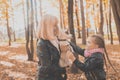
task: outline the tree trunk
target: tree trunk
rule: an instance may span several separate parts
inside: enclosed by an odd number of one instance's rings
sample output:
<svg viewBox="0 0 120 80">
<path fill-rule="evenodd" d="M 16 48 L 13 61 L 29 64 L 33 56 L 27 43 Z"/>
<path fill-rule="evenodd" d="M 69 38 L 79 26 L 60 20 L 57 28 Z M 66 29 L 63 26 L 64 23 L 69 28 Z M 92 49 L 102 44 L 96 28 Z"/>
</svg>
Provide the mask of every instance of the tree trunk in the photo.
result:
<svg viewBox="0 0 120 80">
<path fill-rule="evenodd" d="M 13 30 L 14 28 L 13 35 L 14 41 L 16 41 L 16 36 L 14 26 L 14 16 L 13 19 Z"/>
<path fill-rule="evenodd" d="M 24 1 L 22 0 L 23 11 L 24 21 L 25 33 L 25 38 L 26 36 L 26 25 L 27 27 L 26 23 L 26 19 L 24 6 Z"/>
<path fill-rule="evenodd" d="M 40 4 L 40 14 L 42 20 L 42 2 L 43 1 L 39 0 Z"/>
<path fill-rule="evenodd" d="M 37 4 L 36 0 L 34 0 L 35 4 L 34 3 L 35 7 L 35 13 L 36 25 L 36 29 L 38 26 L 38 20 L 37 16 L 38 18 L 37 9 Z"/>
<path fill-rule="evenodd" d="M 63 23 L 62 12 L 62 4 L 61 0 L 59 0 L 60 13 L 60 27 L 63 28 L 65 27 L 63 27 Z"/>
<path fill-rule="evenodd" d="M 119 43 L 120 45 L 120 0 L 111 0 L 111 4 L 113 12 L 114 18 L 116 24 L 117 32 Z"/>
<path fill-rule="evenodd" d="M 34 52 L 34 48 L 33 35 L 34 23 L 34 19 L 33 8 L 33 4 L 32 0 L 31 1 L 31 27 L 30 25 L 31 29 L 31 40 L 30 45 L 31 55 L 30 60 L 33 60 L 34 54 L 33 56 Z"/>
<path fill-rule="evenodd" d="M 42 21 L 42 0 L 39 0 L 40 8 L 39 12 L 40 10 L 40 17 Z M 41 23 L 38 22 L 39 25 L 37 26 L 41 26 Z M 36 44 L 39 39 L 37 37 L 36 42 Z"/>
<path fill-rule="evenodd" d="M 8 8 L 6 6 L 6 16 L 7 26 L 7 30 L 9 41 L 9 47 L 11 44 L 11 35 L 9 25 L 9 18 L 8 20 L 9 17 L 8 12 Z"/>
<path fill-rule="evenodd" d="M 75 10 L 77 22 L 77 24 L 78 30 L 77 28 L 78 32 L 78 38 L 81 38 L 80 29 L 79 17 L 78 13 L 79 15 L 78 8 L 78 4 L 77 0 L 75 2 L 75 4 L 76 10 Z"/>
<path fill-rule="evenodd" d="M 86 31 L 87 33 L 87 37 L 89 37 L 89 32 L 88 27 Z"/>
<path fill-rule="evenodd" d="M 32 31 L 33 29 L 32 28 L 33 27 L 32 20 L 33 17 L 32 18 L 33 14 L 31 14 L 31 18 L 29 22 L 29 9 L 30 9 L 30 7 L 29 6 L 30 4 L 29 4 L 29 1 L 27 1 L 27 28 L 25 28 L 26 29 L 26 50 L 28 55 L 28 59 L 29 61 L 33 61 L 33 41 L 32 38 L 33 38 L 33 32 Z M 31 7 L 31 13 L 33 12 Z M 29 42 L 30 42 L 30 48 L 29 48 Z M 30 41 L 30 37 L 29 36 L 31 36 L 31 41 Z M 31 35 L 30 35 L 30 32 L 31 32 Z M 32 4 L 32 2 L 30 2 Z M 32 6 L 32 5 L 31 5 Z M 31 22 L 30 21 L 31 21 Z"/>
<path fill-rule="evenodd" d="M 98 20 L 97 22 L 95 13 L 94 14 L 94 18 L 95 28 L 95 33 L 97 34 L 98 33 L 97 30 L 97 24 Z M 93 13 L 94 11 L 95 12 L 95 5 L 93 3 Z M 97 13 L 97 10 L 96 12 Z"/>
<path fill-rule="evenodd" d="M 108 41 L 111 38 L 109 37 L 109 24 L 108 24 L 108 20 L 106 16 L 106 23 L 107 23 L 107 36 L 108 36 Z M 106 15 L 107 16 L 107 15 Z"/>
<path fill-rule="evenodd" d="M 85 20 L 84 11 L 83 0 L 80 0 L 81 12 L 82 25 L 82 44 L 86 44 L 86 35 L 85 24 Z"/>
<path fill-rule="evenodd" d="M 73 0 L 68 0 L 68 21 L 70 32 L 73 36 L 73 39 L 71 39 L 71 42 L 76 44 L 75 35 L 73 21 Z M 77 67 L 73 64 L 71 67 L 71 72 L 74 73 L 78 73 L 78 71 Z"/>
<path fill-rule="evenodd" d="M 109 34 L 109 26 L 107 13 L 108 13 L 107 10 L 107 5 L 104 3 L 106 13 L 105 11 L 105 17 L 107 28 L 107 33 L 108 41 L 110 39 Z"/>
<path fill-rule="evenodd" d="M 64 8 L 63 1 L 61 0 L 62 14 L 63 24 L 64 28 L 66 28 L 65 16 Z"/>
<path fill-rule="evenodd" d="M 98 27 L 95 27 L 96 33 L 97 34 L 98 33 L 97 28 Z"/>
<path fill-rule="evenodd" d="M 100 25 L 99 30 L 99 34 L 104 35 L 103 28 L 104 20 L 103 15 L 103 11 L 102 0 L 100 0 Z"/>
<path fill-rule="evenodd" d="M 12 20 L 13 26 L 12 24 L 13 28 L 13 32 L 12 33 L 13 37 L 13 41 L 16 41 L 16 37 L 14 25 L 14 8 L 12 8 L 12 12 L 13 16 L 12 15 Z M 10 4 L 13 5 L 12 2 L 12 0 L 10 0 Z"/>
<path fill-rule="evenodd" d="M 15 42 L 16 40 L 16 38 L 15 29 L 13 33 L 14 39 Z"/>
<path fill-rule="evenodd" d="M 26 49 L 28 57 L 28 60 L 30 60 L 30 55 L 29 42 L 29 24 L 26 29 L 25 27 L 26 31 Z"/>
<path fill-rule="evenodd" d="M 27 28 L 25 28 L 26 30 L 26 50 L 28 55 L 28 59 L 29 61 L 29 56 L 30 52 L 29 47 L 29 1 L 27 1 Z"/>
<path fill-rule="evenodd" d="M 73 0 L 68 0 L 68 21 L 70 32 L 73 36 L 73 39 L 71 39 L 71 43 L 72 42 L 76 44 L 75 34 L 74 30 L 73 19 Z"/>
<path fill-rule="evenodd" d="M 110 35 L 111 44 L 113 44 L 113 37 L 111 25 L 111 5 L 109 3 L 109 23 Z"/>
</svg>

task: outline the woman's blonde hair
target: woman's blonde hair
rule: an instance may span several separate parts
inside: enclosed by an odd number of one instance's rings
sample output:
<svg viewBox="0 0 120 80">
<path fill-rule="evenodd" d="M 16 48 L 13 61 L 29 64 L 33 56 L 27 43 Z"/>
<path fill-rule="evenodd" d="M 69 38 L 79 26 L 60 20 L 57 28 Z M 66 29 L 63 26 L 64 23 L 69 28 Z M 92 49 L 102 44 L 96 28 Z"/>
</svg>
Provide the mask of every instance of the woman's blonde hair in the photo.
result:
<svg viewBox="0 0 120 80">
<path fill-rule="evenodd" d="M 57 36 L 59 32 L 58 27 L 57 23 L 58 25 L 58 21 L 57 17 L 47 14 L 48 15 L 44 15 L 41 20 L 40 24 L 38 28 L 38 33 L 37 36 L 39 40 L 41 38 L 47 40 L 52 40 L 56 38 L 55 33 Z"/>
</svg>

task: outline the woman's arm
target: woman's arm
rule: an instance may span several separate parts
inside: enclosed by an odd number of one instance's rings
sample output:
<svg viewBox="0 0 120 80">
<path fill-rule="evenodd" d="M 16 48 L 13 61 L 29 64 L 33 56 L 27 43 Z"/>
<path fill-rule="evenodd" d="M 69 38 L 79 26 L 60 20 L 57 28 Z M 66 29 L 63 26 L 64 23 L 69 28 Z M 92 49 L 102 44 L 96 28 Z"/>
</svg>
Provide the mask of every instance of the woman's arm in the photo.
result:
<svg viewBox="0 0 120 80">
<path fill-rule="evenodd" d="M 74 43 L 70 42 L 70 44 L 75 52 L 76 53 L 80 54 L 80 55 L 84 56 L 84 49 L 81 49 L 78 45 L 77 47 Z"/>
<path fill-rule="evenodd" d="M 76 59 L 74 62 L 75 65 L 80 69 L 85 72 L 94 70 L 98 67 L 103 67 L 103 60 L 102 53 L 94 53 L 96 54 L 92 54 L 94 55 L 92 56 L 86 61 L 84 62 L 86 63 L 83 63 L 80 61 Z"/>
</svg>

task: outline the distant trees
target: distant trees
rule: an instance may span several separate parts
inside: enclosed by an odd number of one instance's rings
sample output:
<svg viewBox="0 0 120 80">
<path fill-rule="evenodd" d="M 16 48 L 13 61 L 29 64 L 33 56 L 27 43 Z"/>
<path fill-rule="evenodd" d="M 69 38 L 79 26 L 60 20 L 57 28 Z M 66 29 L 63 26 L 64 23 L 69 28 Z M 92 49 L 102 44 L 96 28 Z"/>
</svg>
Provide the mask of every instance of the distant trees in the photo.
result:
<svg viewBox="0 0 120 80">
<path fill-rule="evenodd" d="M 10 0 L 11 1 L 7 0 L 0 0 L 0 23 L 1 21 L 0 25 L 1 24 L 4 26 L 6 26 L 6 28 L 8 39 L 8 45 L 11 46 L 12 38 L 12 34 L 13 36 L 13 41 L 16 41 L 16 37 L 14 27 L 13 29 L 14 25 L 14 17 L 13 19 L 14 15 L 13 8 L 11 5 L 12 5 L 12 1 Z M 11 22 L 13 22 L 12 24 L 11 26 Z M 13 21 L 10 20 L 11 18 L 12 20 Z M 4 34 L 5 34 L 5 33 L 4 32 Z"/>
<path fill-rule="evenodd" d="M 38 26 L 38 13 L 37 4 L 37 0 L 36 1 L 32 0 L 27 0 L 26 2 L 26 6 L 27 8 L 25 12 L 24 5 L 23 6 L 24 15 L 24 20 L 26 25 L 25 26 L 25 30 L 26 44 L 26 51 L 28 56 L 28 60 L 33 61 L 34 57 L 34 39 L 36 36 L 35 32 L 36 34 L 35 28 L 39 27 Z M 41 0 L 39 0 L 40 4 L 40 16 L 42 16 L 41 7 Z M 27 13 L 27 14 L 25 17 L 25 13 Z M 35 33 L 35 37 L 34 35 Z M 24 1 L 23 2 L 24 4 Z M 26 17 L 26 20 L 25 18 Z"/>
<path fill-rule="evenodd" d="M 110 0 L 111 2 L 112 9 L 114 17 L 115 23 L 116 23 L 117 33 L 119 42 L 120 44 L 120 0 Z"/>
<path fill-rule="evenodd" d="M 96 33 L 98 33 L 104 36 L 108 36 L 109 40 L 110 39 L 112 45 L 114 40 L 115 35 L 113 38 L 113 30 L 112 30 L 113 28 L 111 22 L 112 24 L 113 20 L 111 20 L 112 16 L 111 13 L 111 9 L 109 4 L 109 0 L 99 0 L 99 2 L 96 0 L 87 0 L 85 1 L 81 0 L 79 1 L 81 2 L 77 5 L 77 3 L 76 2 L 80 0 L 78 0 L 75 0 L 75 1 L 75 6 L 73 2 L 73 7 L 75 7 L 73 11 L 73 16 L 76 16 L 76 20 L 77 24 L 75 25 L 74 26 L 74 30 L 79 32 L 78 33 L 78 34 L 80 38 L 80 29 L 77 27 L 75 26 L 81 26 L 82 28 L 81 30 L 82 34 L 81 32 L 82 38 L 82 44 L 85 44 L 86 43 L 86 39 L 87 35 L 89 35 L 90 28 L 94 28 L 92 27 L 95 26 Z M 117 33 L 119 41 L 120 43 L 120 22 L 119 17 L 120 19 L 120 13 L 119 15 L 120 11 L 119 9 L 120 5 L 120 1 L 118 0 L 110 0 L 111 2 L 111 4 L 113 11 L 114 18 L 115 20 Z M 94 19 L 94 22 L 90 21 L 90 25 L 94 23 L 94 25 L 90 26 L 89 25 L 89 19 L 88 19 L 89 17 L 94 18 L 93 21 Z M 80 21 L 79 20 L 78 16 L 79 14 L 81 15 L 80 20 L 81 18 L 81 23 L 79 24 Z M 70 16 L 68 16 L 68 21 L 69 19 L 68 24 L 71 24 L 71 22 L 69 22 L 70 20 Z M 91 8 L 91 13 L 87 13 L 86 10 L 90 10 Z M 86 4 L 87 6 L 86 8 L 83 4 L 83 3 L 88 3 Z M 77 7 L 79 5 L 80 5 L 80 9 L 77 9 Z M 94 13 L 94 16 L 92 17 L 90 17 L 93 15 Z M 80 11 L 81 13 L 77 13 Z M 76 31 L 74 34 L 76 35 Z M 68 14 L 70 11 L 69 9 Z M 73 20 L 74 22 L 73 23 L 75 23 L 75 21 Z M 105 32 L 103 31 L 108 30 Z M 90 5 L 93 4 L 93 6 Z M 91 14 L 91 16 L 90 15 L 87 14 Z M 105 35 L 103 34 L 106 33 Z M 72 11 L 72 8 L 71 9 Z M 107 24 L 104 24 L 105 23 Z M 83 25 L 80 25 L 81 24 Z"/>
</svg>

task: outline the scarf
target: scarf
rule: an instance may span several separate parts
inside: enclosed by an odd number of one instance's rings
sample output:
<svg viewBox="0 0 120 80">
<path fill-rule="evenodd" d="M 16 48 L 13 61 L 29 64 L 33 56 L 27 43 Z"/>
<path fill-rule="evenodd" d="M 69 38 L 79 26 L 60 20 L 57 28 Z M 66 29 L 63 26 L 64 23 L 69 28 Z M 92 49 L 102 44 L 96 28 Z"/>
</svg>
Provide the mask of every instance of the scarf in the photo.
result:
<svg viewBox="0 0 120 80">
<path fill-rule="evenodd" d="M 85 57 L 89 57 L 93 54 L 97 52 L 99 52 L 103 54 L 104 52 L 104 48 L 98 48 L 90 50 L 85 50 L 84 55 Z"/>
</svg>

